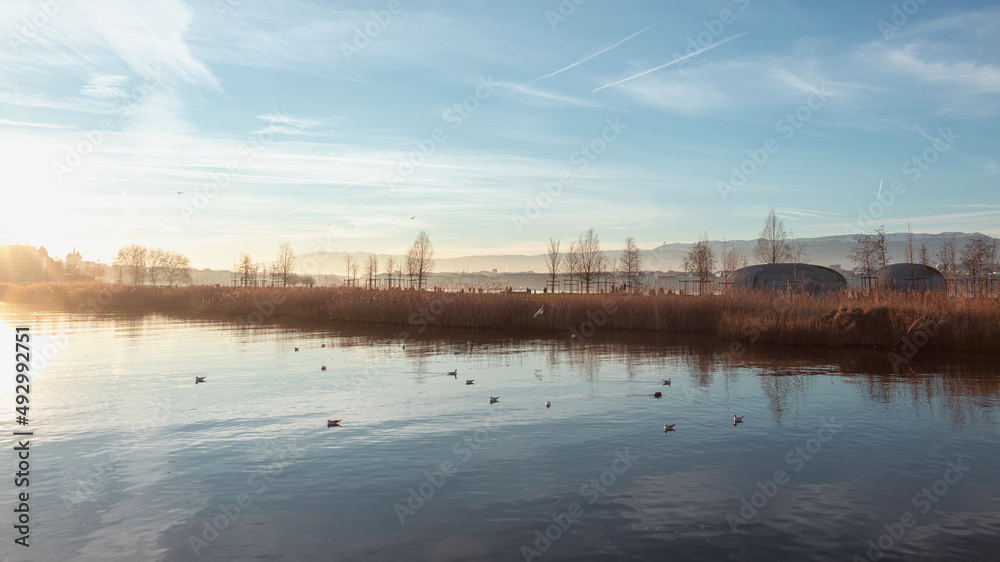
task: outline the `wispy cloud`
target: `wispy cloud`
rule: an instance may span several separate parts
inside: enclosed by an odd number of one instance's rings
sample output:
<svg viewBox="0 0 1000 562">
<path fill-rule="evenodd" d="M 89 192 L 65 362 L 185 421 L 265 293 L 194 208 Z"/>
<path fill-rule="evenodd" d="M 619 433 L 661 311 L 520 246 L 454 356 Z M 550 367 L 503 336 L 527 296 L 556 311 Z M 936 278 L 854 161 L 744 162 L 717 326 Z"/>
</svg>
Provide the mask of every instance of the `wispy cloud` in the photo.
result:
<svg viewBox="0 0 1000 562">
<path fill-rule="evenodd" d="M 565 67 L 553 72 L 534 79 L 529 83 L 533 83 L 554 76 L 581 64 L 613 49 L 657 25 L 658 24 L 653 24 L 642 29 L 608 47 L 575 62 Z"/>
<path fill-rule="evenodd" d="M 724 39 L 682 56 L 672 61 L 662 65 L 605 85 L 596 88 L 591 92 L 596 92 L 600 90 L 618 85 L 623 83 L 646 75 L 656 71 L 670 66 L 722 45 L 751 32 L 747 31 Z"/>
<path fill-rule="evenodd" d="M 0 119 L 0 124 L 16 127 L 33 127 L 40 128 L 63 129 L 71 129 L 72 127 L 56 124 L 32 122 L 26 122 L 4 119 Z"/>
<path fill-rule="evenodd" d="M 121 75 L 103 75 L 93 77 L 81 90 L 82 95 L 98 98 L 125 98 L 127 94 L 124 89 L 128 77 Z"/>
</svg>

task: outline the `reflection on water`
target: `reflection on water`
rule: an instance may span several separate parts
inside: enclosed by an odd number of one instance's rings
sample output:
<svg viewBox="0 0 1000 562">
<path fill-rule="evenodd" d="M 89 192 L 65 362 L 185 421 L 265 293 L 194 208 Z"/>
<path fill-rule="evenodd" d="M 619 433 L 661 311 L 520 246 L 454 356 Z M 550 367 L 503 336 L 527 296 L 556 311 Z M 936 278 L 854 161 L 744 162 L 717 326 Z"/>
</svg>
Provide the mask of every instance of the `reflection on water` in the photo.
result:
<svg viewBox="0 0 1000 562">
<path fill-rule="evenodd" d="M 0 315 L 9 342 L 13 325 L 31 325 L 36 355 L 32 392 L 32 560 L 344 559 L 348 560 L 561 559 L 714 560 L 839 559 L 986 559 L 1000 536 L 1000 504 L 994 484 L 1000 465 L 997 443 L 1000 381 L 992 357 L 920 355 L 904 373 L 896 374 L 883 351 L 745 347 L 734 356 L 727 343 L 667 334 L 598 334 L 581 340 L 502 332 L 427 330 L 402 342 L 397 326 L 327 326 L 289 321 L 257 327 L 179 316 L 71 316 L 4 307 Z M 0 509 L 11 514 L 13 493 L 8 479 L 0 496 Z M 0 403 L 12 403 L 12 379 L 0 389 Z M 343 418 L 342 428 L 326 428 L 330 418 Z M 677 423 L 676 431 L 663 433 L 663 423 Z M 734 427 L 733 413 L 746 419 Z"/>
</svg>

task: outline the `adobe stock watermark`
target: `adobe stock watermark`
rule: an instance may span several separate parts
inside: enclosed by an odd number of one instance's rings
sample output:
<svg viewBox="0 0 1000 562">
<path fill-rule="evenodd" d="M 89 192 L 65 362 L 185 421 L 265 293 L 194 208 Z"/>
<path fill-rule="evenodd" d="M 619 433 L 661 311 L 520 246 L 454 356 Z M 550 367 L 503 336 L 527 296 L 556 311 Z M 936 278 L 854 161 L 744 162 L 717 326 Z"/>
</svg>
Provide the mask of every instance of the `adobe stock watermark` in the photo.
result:
<svg viewBox="0 0 1000 562">
<path fill-rule="evenodd" d="M 393 17 L 400 14 L 403 9 L 400 0 L 389 0 L 385 8 L 371 11 L 361 26 L 353 25 L 354 37 L 350 42 L 341 42 L 339 46 L 341 53 L 349 63 L 352 57 L 359 55 L 372 44 L 375 39 L 392 23 Z"/>
<path fill-rule="evenodd" d="M 920 7 L 926 4 L 928 0 L 905 0 L 898 5 L 894 3 L 891 7 L 891 12 L 888 21 L 882 19 L 878 19 L 877 26 L 883 37 L 887 41 L 902 27 L 909 22 L 910 18 L 919 11 Z"/>
<path fill-rule="evenodd" d="M 772 136 L 763 140 L 758 147 L 745 150 L 748 157 L 740 163 L 731 167 L 731 173 L 728 182 L 717 181 L 716 186 L 717 190 L 724 203 L 729 200 L 730 195 L 737 192 L 770 161 L 772 156 L 779 152 L 782 146 L 778 139 Z M 791 140 L 796 134 L 828 101 L 828 94 L 825 90 L 825 85 L 821 85 L 819 88 L 810 93 L 805 102 L 797 107 L 794 111 L 787 113 L 777 121 L 774 126 L 776 132 L 781 134 L 785 141 Z"/>
<path fill-rule="evenodd" d="M 674 65 L 674 71 L 679 72 L 685 67 L 693 62 L 689 55 L 706 47 L 719 40 L 728 26 L 736 22 L 738 14 L 750 7 L 751 0 L 730 0 L 740 11 L 735 13 L 727 7 L 720 10 L 716 18 L 702 21 L 703 29 L 693 36 L 687 36 L 686 50 L 684 54 L 673 52 L 673 59 L 679 61 Z"/>
<path fill-rule="evenodd" d="M 26 45 L 39 36 L 52 21 L 62 13 L 62 7 L 69 4 L 72 0 L 39 0 L 38 9 L 30 16 L 22 17 L 21 25 L 11 37 L 9 43 L 11 50 L 15 53 L 19 53 L 21 47 Z"/>
<path fill-rule="evenodd" d="M 132 111 L 146 100 L 150 94 L 163 80 L 161 70 L 159 65 L 150 72 L 141 84 L 134 87 L 129 91 L 129 95 L 116 101 L 112 107 L 111 113 L 117 114 L 116 118 L 102 118 L 95 127 L 80 134 L 82 138 L 72 145 L 65 145 L 65 154 L 62 160 L 53 160 L 50 165 L 54 175 L 59 182 L 79 168 L 90 155 L 97 151 L 106 139 L 106 134 L 114 130 L 125 131 L 124 123 L 130 115 Z"/>
<path fill-rule="evenodd" d="M 737 515 L 731 512 L 726 514 L 726 520 L 730 527 L 733 534 L 737 534 L 739 527 L 750 523 L 755 516 L 766 507 L 770 500 L 774 498 L 781 489 L 791 481 L 791 477 L 784 469 L 777 469 L 769 480 L 756 482 L 758 490 L 752 493 L 749 500 L 744 496 L 739 497 L 741 506 Z M 793 473 L 797 473 L 804 469 L 808 461 L 810 461 L 822 451 L 824 443 L 830 442 L 833 438 L 846 424 L 837 424 L 832 416 L 829 420 L 821 417 L 821 426 L 816 432 L 816 436 L 808 438 L 802 445 L 798 445 L 789 450 L 784 458 L 785 463 L 791 467 Z"/>
<path fill-rule="evenodd" d="M 748 343 L 753 344 L 757 342 L 766 331 L 777 324 L 780 317 L 791 309 L 791 300 L 783 293 L 780 297 L 773 299 L 771 307 L 764 312 L 762 317 L 758 318 L 756 322 L 747 321 L 744 325 L 740 332 L 742 336 L 749 338 Z M 723 355 L 729 360 L 734 360 L 746 350 L 746 346 L 738 340 L 730 342 L 729 348 Z"/>
<path fill-rule="evenodd" d="M 405 524 L 406 518 L 414 515 L 445 485 L 449 478 L 457 474 L 462 466 L 469 462 L 478 451 L 495 436 L 496 428 L 509 421 L 510 417 L 504 409 L 498 407 L 489 409 L 487 418 L 480 426 L 454 443 L 452 450 L 455 460 L 447 460 L 438 464 L 436 469 L 424 472 L 424 480 L 415 486 L 407 489 L 408 495 L 406 501 L 402 503 L 398 502 L 393 505 L 393 510 L 399 521 L 401 526 Z"/>
<path fill-rule="evenodd" d="M 287 120 L 287 111 L 283 108 L 273 112 L 268 118 L 268 126 L 263 129 L 264 132 L 254 133 L 247 136 L 237 149 L 237 156 L 229 160 L 223 170 L 209 174 L 210 181 L 194 189 L 190 201 L 179 203 L 179 211 L 184 221 L 188 223 L 208 207 L 246 166 L 250 164 L 265 147 L 274 140 L 274 133 L 271 128 Z"/>
<path fill-rule="evenodd" d="M 913 155 L 902 164 L 900 173 L 911 182 L 916 182 L 939 160 L 942 154 L 951 151 L 960 135 L 953 132 L 950 126 L 946 129 L 938 128 L 938 136 L 931 139 L 931 144 L 918 154 Z M 894 204 L 897 197 L 906 193 L 908 186 L 901 179 L 895 179 L 884 189 L 880 189 L 876 196 L 876 200 L 864 208 L 858 208 L 858 218 L 854 224 L 844 224 L 844 234 L 854 234 L 867 232 L 884 217 L 886 213 Z"/>
<path fill-rule="evenodd" d="M 569 329 L 574 339 L 581 341 L 594 335 L 599 327 L 603 327 L 607 322 L 610 316 L 614 314 L 618 311 L 618 305 L 611 299 L 606 299 L 601 308 L 588 310 L 586 314 L 587 319 L 581 323 L 578 330 L 571 326 Z"/>
<path fill-rule="evenodd" d="M 577 8 L 585 4 L 588 0 L 560 0 L 554 9 L 549 9 L 544 12 L 544 16 L 549 24 L 551 30 L 555 31 L 559 23 L 565 23 L 572 15 L 576 13 Z"/>
<path fill-rule="evenodd" d="M 132 406 L 133 410 L 142 410 L 142 421 L 137 424 L 129 422 L 127 436 L 132 443 L 124 449 L 112 448 L 105 461 L 95 462 L 92 469 L 85 477 L 76 479 L 71 484 L 61 486 L 65 490 L 59 495 L 66 510 L 71 512 L 77 504 L 97 498 L 113 475 L 117 473 L 117 467 L 126 456 L 140 447 L 141 439 L 149 430 L 163 427 L 170 420 L 173 413 L 170 408 L 172 404 L 172 400 L 159 398 L 154 400 L 148 399 Z"/>
<path fill-rule="evenodd" d="M 435 127 L 427 137 L 416 141 L 416 148 L 399 159 L 395 171 L 385 171 L 384 179 L 386 183 L 393 188 L 412 176 L 426 161 L 438 151 L 439 147 L 449 140 L 448 131 L 443 127 Z M 479 78 L 476 85 L 471 93 L 458 102 L 452 104 L 442 114 L 442 119 L 449 124 L 452 132 L 456 131 L 464 125 L 480 107 L 482 103 L 490 99 L 496 91 L 496 85 L 491 74 Z"/>
<path fill-rule="evenodd" d="M 441 293 L 432 300 L 428 306 L 424 307 L 420 307 L 408 317 L 408 325 L 416 328 L 416 333 L 421 334 L 443 314 L 446 305 L 454 301 L 454 297 L 449 296 L 445 293 Z M 411 334 L 409 330 L 403 330 L 395 335 L 403 344 L 411 338 Z"/>
<path fill-rule="evenodd" d="M 858 555 L 852 555 L 852 562 L 873 562 L 881 559 L 905 538 L 908 531 L 918 525 L 917 517 L 910 511 L 906 511 L 899 516 L 898 520 L 882 524 L 886 532 L 873 539 L 867 540 L 868 549 L 864 558 Z M 958 457 L 955 461 L 949 460 L 946 468 L 941 478 L 932 483 L 931 487 L 923 488 L 912 496 L 911 505 L 920 510 L 920 514 L 927 514 L 948 492 L 952 486 L 959 482 L 972 467 L 962 464 L 962 458 Z"/>
<path fill-rule="evenodd" d="M 236 329 L 260 328 L 266 320 L 270 318 L 281 304 L 285 302 L 287 298 L 282 287 L 271 287 L 264 299 L 254 301 L 254 310 L 247 314 L 237 317 L 236 322 Z M 225 340 L 228 348 L 232 350 L 236 348 L 232 329 L 226 331 Z"/>
<path fill-rule="evenodd" d="M 899 348 L 895 347 L 887 353 L 887 357 L 895 373 L 901 373 L 901 365 L 908 364 L 916 356 L 920 349 L 928 344 L 931 338 L 937 334 L 941 325 L 946 321 L 947 317 L 936 317 L 918 326 L 899 339 Z"/>
<path fill-rule="evenodd" d="M 553 522 L 543 529 L 539 529 L 534 532 L 534 541 L 530 544 L 525 544 L 520 547 L 520 553 L 526 562 L 541 557 L 550 550 L 555 542 L 578 521 L 584 517 L 584 511 L 582 505 L 576 501 L 569 504 L 565 510 L 557 511 L 549 514 Z M 612 462 L 610 467 L 581 485 L 579 494 L 591 505 L 597 502 L 601 496 L 609 493 L 608 489 L 615 484 L 618 480 L 639 458 L 630 454 L 627 447 L 623 453 L 620 449 L 615 451 L 615 458 Z"/>
<path fill-rule="evenodd" d="M 50 335 L 43 332 L 35 342 L 35 351 L 32 356 L 32 368 L 35 373 L 33 380 L 43 380 L 45 376 L 45 369 L 51 361 L 71 346 L 72 341 L 68 332 L 63 330 Z M 101 290 L 78 305 L 76 310 L 76 314 L 99 314 L 105 311 L 112 301 L 110 285 L 101 284 Z"/>
<path fill-rule="evenodd" d="M 538 192 L 534 198 L 525 200 L 524 210 L 519 214 L 512 214 L 510 218 L 517 232 L 521 233 L 524 227 L 533 222 L 541 216 L 542 211 L 551 206 L 555 200 L 559 198 L 566 187 L 572 185 L 576 178 L 571 168 L 567 167 L 558 173 L 556 180 L 543 183 L 542 190 Z M 569 162 L 579 174 L 586 171 L 608 148 L 612 144 L 618 140 L 629 126 L 621 122 L 620 117 L 604 119 L 605 125 L 600 134 L 591 139 L 588 143 L 580 146 L 569 155 Z"/>
<path fill-rule="evenodd" d="M 227 17 L 243 4 L 243 0 L 214 0 L 212 4 L 214 10 L 216 14 L 220 19 L 224 19 Z"/>
<path fill-rule="evenodd" d="M 211 521 L 206 518 L 202 520 L 202 529 L 199 537 L 193 534 L 188 537 L 187 542 L 192 549 L 196 557 L 200 558 L 202 550 L 210 546 L 220 535 L 224 531 L 234 526 L 239 517 L 250 509 L 256 497 L 267 491 L 268 485 L 274 482 L 277 476 L 282 474 L 285 467 L 293 460 L 302 455 L 303 449 L 299 448 L 294 439 L 274 448 L 273 456 L 277 457 L 274 462 L 258 467 L 246 480 L 247 490 L 236 495 L 231 503 L 223 503 L 218 505 L 219 514 L 214 516 Z"/>
</svg>

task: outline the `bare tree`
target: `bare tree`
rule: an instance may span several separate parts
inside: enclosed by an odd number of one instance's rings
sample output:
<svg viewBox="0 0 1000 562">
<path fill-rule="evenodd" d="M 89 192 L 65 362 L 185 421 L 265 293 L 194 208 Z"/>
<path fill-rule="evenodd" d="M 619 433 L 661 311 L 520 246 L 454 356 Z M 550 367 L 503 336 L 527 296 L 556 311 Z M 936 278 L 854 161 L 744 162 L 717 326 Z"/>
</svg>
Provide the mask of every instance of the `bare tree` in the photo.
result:
<svg viewBox="0 0 1000 562">
<path fill-rule="evenodd" d="M 871 271 L 877 264 L 875 248 L 876 242 L 874 236 L 865 234 L 858 234 L 855 243 L 848 256 L 855 265 L 856 270 L 864 273 L 866 278 L 871 277 Z"/>
<path fill-rule="evenodd" d="M 284 242 L 279 245 L 279 251 L 276 259 L 274 263 L 274 270 L 277 277 L 281 282 L 283 287 L 289 285 L 289 278 L 294 271 L 297 259 L 296 255 L 289 242 Z"/>
<path fill-rule="evenodd" d="M 388 285 L 391 290 L 392 287 L 392 276 L 394 272 L 396 265 L 396 259 L 392 256 L 388 256 L 386 264 L 386 271 L 388 274 Z"/>
<path fill-rule="evenodd" d="M 804 263 L 810 259 L 808 252 L 806 252 L 804 243 L 794 236 L 794 231 L 789 231 L 788 254 L 788 259 L 794 264 Z"/>
<path fill-rule="evenodd" d="M 422 230 L 417 236 L 414 242 L 410 247 L 407 253 L 408 267 L 412 268 L 411 279 L 413 275 L 416 275 L 418 280 L 418 288 L 422 289 L 428 275 L 433 268 L 433 258 L 434 250 L 428 234 Z"/>
<path fill-rule="evenodd" d="M 168 252 L 159 248 L 153 248 L 148 250 L 147 261 L 147 273 L 150 283 L 155 287 L 158 282 L 163 276 L 168 258 Z"/>
<path fill-rule="evenodd" d="M 987 236 L 968 241 L 961 251 L 961 263 L 965 271 L 973 281 L 973 292 L 976 293 L 979 281 L 995 271 L 997 263 L 998 240 Z"/>
<path fill-rule="evenodd" d="M 267 265 L 263 262 L 258 260 L 255 264 L 255 270 L 257 274 L 255 281 L 255 285 L 260 286 L 267 286 Z"/>
<path fill-rule="evenodd" d="M 171 287 L 177 284 L 192 282 L 190 261 L 189 258 L 178 252 L 174 251 L 169 251 L 163 266 L 164 280 Z"/>
<path fill-rule="evenodd" d="M 754 256 L 760 263 L 781 263 L 790 259 L 792 250 L 787 241 L 788 237 L 782 220 L 778 219 L 773 207 L 767 216 L 764 227 L 761 232 L 754 250 Z"/>
<path fill-rule="evenodd" d="M 928 249 L 925 243 L 921 243 L 918 253 L 919 259 L 919 263 L 926 267 L 930 266 L 930 258 Z"/>
<path fill-rule="evenodd" d="M 369 288 L 373 288 L 375 279 L 378 272 L 378 259 L 376 254 L 370 252 L 365 261 L 365 274 L 368 280 L 367 282 Z"/>
<path fill-rule="evenodd" d="M 121 267 L 122 274 L 122 278 L 129 281 L 133 284 L 140 284 L 144 282 L 147 274 L 147 263 L 149 254 L 149 250 L 146 246 L 137 243 L 124 246 L 118 250 L 114 264 Z"/>
<path fill-rule="evenodd" d="M 249 254 L 245 252 L 242 253 L 234 264 L 233 269 L 234 276 L 240 285 L 245 287 L 255 284 L 257 273 L 257 265 Z"/>
<path fill-rule="evenodd" d="M 409 286 L 413 288 L 413 279 L 417 272 L 418 271 L 417 260 L 414 248 L 410 247 L 407 251 L 404 261 L 405 274 L 409 277 Z"/>
<path fill-rule="evenodd" d="M 683 262 L 683 266 L 686 272 L 696 275 L 699 280 L 700 284 L 699 294 L 702 292 L 702 288 L 712 275 L 714 270 L 715 260 L 714 252 L 708 240 L 707 234 L 704 234 L 697 243 L 693 245 L 685 256 Z"/>
<path fill-rule="evenodd" d="M 936 255 L 942 266 L 946 275 L 953 274 L 957 269 L 958 258 L 957 257 L 958 252 L 956 236 L 952 235 L 944 240 L 940 245 Z"/>
<path fill-rule="evenodd" d="M 632 293 L 641 291 L 642 257 L 639 249 L 633 237 L 627 237 L 625 249 L 619 259 L 621 268 L 625 276 L 625 283 L 628 291 Z"/>
<path fill-rule="evenodd" d="M 577 264 L 577 273 L 581 281 L 585 287 L 585 291 L 589 293 L 591 284 L 598 279 L 600 273 L 603 269 L 604 265 L 604 257 L 600 250 L 600 244 L 599 237 L 592 227 L 589 230 L 579 236 L 576 244 Z"/>
<path fill-rule="evenodd" d="M 888 252 L 888 248 L 886 238 L 886 234 L 885 225 L 881 225 L 875 232 L 873 238 L 873 250 L 876 264 L 880 264 L 882 268 L 885 267 L 891 258 Z"/>
<path fill-rule="evenodd" d="M 722 277 L 726 278 L 728 274 L 747 265 L 746 257 L 732 245 L 723 239 L 721 243 L 721 250 L 719 258 L 721 262 Z"/>
<path fill-rule="evenodd" d="M 352 258 L 351 254 L 347 252 L 344 259 L 345 263 L 345 274 L 347 278 L 348 285 L 356 284 L 357 271 L 358 267 L 356 261 Z"/>
<path fill-rule="evenodd" d="M 579 269 L 579 254 L 577 250 L 575 242 L 571 242 L 565 258 L 565 269 L 569 279 L 571 280 L 575 280 Z"/>
<path fill-rule="evenodd" d="M 105 277 L 107 266 L 96 263 L 82 265 L 82 274 L 99 281 L 103 281 Z"/>
<path fill-rule="evenodd" d="M 913 240 L 913 235 L 910 229 L 910 225 L 908 222 L 907 239 L 907 246 L 906 246 L 904 259 L 906 263 L 910 264 L 915 263 L 916 256 L 914 251 Z"/>
<path fill-rule="evenodd" d="M 546 263 L 550 277 L 550 289 L 555 292 L 556 279 L 562 267 L 564 261 L 564 257 L 560 252 L 561 241 L 550 237 L 549 244 L 545 258 Z"/>
</svg>

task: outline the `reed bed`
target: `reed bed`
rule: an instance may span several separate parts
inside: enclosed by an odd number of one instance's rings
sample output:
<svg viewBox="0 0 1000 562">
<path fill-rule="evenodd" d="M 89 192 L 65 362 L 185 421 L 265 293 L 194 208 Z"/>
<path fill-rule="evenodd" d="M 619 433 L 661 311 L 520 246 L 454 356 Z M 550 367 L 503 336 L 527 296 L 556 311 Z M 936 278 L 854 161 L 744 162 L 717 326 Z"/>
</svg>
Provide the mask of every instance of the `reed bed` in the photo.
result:
<svg viewBox="0 0 1000 562">
<path fill-rule="evenodd" d="M 411 331 L 424 327 L 493 328 L 532 332 L 560 332 L 586 338 L 602 330 L 628 330 L 700 333 L 713 335 L 736 346 L 754 343 L 800 346 L 885 348 L 905 356 L 913 350 L 929 349 L 1000 354 L 1000 300 L 987 298 L 959 298 L 933 293 L 882 293 L 861 297 L 838 293 L 814 296 L 758 292 L 708 296 L 593 294 L 453 293 L 406 290 L 371 290 L 342 287 L 243 288 L 203 286 L 171 288 L 93 283 L 46 283 L 29 285 L 0 285 L 0 300 L 41 308 L 94 313 L 117 311 L 145 312 L 179 310 L 236 317 L 247 322 L 260 322 L 269 318 L 288 317 L 333 321 L 407 325 Z"/>
</svg>

